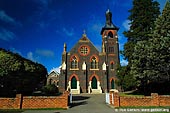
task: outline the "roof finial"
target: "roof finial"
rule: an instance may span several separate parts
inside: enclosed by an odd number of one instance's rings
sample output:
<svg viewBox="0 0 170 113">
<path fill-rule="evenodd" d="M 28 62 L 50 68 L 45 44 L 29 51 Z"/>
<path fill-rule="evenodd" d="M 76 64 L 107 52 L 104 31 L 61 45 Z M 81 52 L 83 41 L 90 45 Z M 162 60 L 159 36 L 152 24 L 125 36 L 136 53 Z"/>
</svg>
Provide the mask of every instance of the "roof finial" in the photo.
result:
<svg viewBox="0 0 170 113">
<path fill-rule="evenodd" d="M 111 12 L 110 11 L 108 7 L 108 10 L 105 12 L 107 13 Z"/>
<path fill-rule="evenodd" d="M 67 47 L 65 42 L 64 45 L 63 53 L 66 53 L 67 49 L 66 51 Z"/>
<path fill-rule="evenodd" d="M 86 37 L 86 30 L 83 30 L 83 37 Z"/>
</svg>

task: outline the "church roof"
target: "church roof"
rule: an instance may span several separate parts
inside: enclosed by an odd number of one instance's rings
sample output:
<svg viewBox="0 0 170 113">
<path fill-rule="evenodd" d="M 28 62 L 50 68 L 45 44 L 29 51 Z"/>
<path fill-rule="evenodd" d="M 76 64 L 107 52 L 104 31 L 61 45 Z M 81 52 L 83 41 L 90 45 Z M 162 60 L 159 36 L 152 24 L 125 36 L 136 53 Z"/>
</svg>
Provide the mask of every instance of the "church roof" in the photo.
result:
<svg viewBox="0 0 170 113">
<path fill-rule="evenodd" d="M 81 40 L 80 38 L 79 42 L 89 42 L 90 41 L 87 36 L 84 30 L 84 35 L 83 33 Z"/>
</svg>

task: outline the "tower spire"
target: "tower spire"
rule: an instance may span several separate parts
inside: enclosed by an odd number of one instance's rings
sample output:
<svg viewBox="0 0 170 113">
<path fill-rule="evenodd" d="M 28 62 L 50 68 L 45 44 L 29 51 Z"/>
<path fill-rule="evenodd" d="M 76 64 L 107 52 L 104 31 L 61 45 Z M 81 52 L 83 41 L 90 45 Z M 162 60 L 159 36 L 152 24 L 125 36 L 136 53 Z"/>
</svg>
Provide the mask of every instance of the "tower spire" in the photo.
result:
<svg viewBox="0 0 170 113">
<path fill-rule="evenodd" d="M 112 26 L 110 25 L 114 24 L 112 22 L 112 14 L 109 9 L 106 11 L 106 25 Z"/>
<path fill-rule="evenodd" d="M 67 50 L 66 43 L 64 43 L 63 55 L 64 54 L 65 54 Z"/>
</svg>

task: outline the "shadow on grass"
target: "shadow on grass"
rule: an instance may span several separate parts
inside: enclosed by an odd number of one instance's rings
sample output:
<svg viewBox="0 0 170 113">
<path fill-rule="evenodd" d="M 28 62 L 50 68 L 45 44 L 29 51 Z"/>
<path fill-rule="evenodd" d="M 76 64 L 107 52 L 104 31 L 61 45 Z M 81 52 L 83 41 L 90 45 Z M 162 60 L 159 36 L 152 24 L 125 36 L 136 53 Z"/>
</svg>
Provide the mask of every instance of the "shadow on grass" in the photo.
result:
<svg viewBox="0 0 170 113">
<path fill-rule="evenodd" d="M 0 110 L 0 113 L 20 113 L 24 112 L 24 110 Z"/>
</svg>

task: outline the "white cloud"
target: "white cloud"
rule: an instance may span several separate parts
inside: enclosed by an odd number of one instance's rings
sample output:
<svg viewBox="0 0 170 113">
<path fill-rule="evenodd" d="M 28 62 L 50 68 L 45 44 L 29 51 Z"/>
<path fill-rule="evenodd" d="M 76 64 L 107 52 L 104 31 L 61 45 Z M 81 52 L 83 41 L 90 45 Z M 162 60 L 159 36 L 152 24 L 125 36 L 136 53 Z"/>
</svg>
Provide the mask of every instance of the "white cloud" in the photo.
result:
<svg viewBox="0 0 170 113">
<path fill-rule="evenodd" d="M 32 52 L 28 52 L 27 54 L 27 58 L 30 60 L 35 61 L 34 56 L 33 58 L 33 53 Z"/>
<path fill-rule="evenodd" d="M 14 33 L 10 31 L 3 28 L 0 28 L 0 39 L 5 41 L 9 41 L 15 38 L 16 37 Z"/>
<path fill-rule="evenodd" d="M 125 66 L 128 65 L 128 61 L 123 59 L 120 61 L 121 66 Z"/>
<path fill-rule="evenodd" d="M 15 23 L 15 20 L 11 17 L 7 15 L 4 11 L 0 11 L 0 20 L 1 20 L 8 23 Z"/>
<path fill-rule="evenodd" d="M 61 66 L 53 68 L 49 71 L 52 72 L 52 71 L 60 73 L 60 70 Z"/>
<path fill-rule="evenodd" d="M 9 51 L 13 51 L 11 52 L 16 53 L 22 56 L 22 55 L 21 51 L 17 50 L 17 49 L 13 47 L 9 49 L 11 50 Z"/>
<path fill-rule="evenodd" d="M 74 35 L 74 29 L 73 28 L 69 29 L 69 30 L 64 27 L 62 30 L 66 35 L 70 37 Z"/>
<path fill-rule="evenodd" d="M 21 23 L 16 21 L 15 19 L 11 17 L 7 14 L 6 13 L 5 11 L 1 10 L 0 11 L 0 20 L 9 24 L 11 24 L 17 26 L 22 26 L 22 24 Z"/>
<path fill-rule="evenodd" d="M 37 49 L 35 52 L 36 54 L 46 57 L 54 57 L 54 52 L 50 50 Z"/>
<path fill-rule="evenodd" d="M 125 20 L 123 23 L 123 27 L 127 30 L 131 29 L 130 28 L 130 20 Z"/>
</svg>

